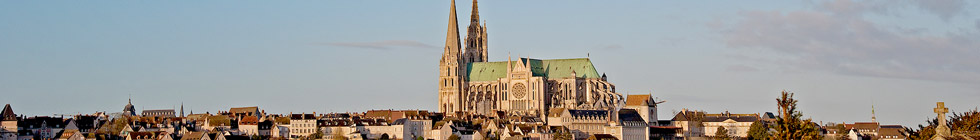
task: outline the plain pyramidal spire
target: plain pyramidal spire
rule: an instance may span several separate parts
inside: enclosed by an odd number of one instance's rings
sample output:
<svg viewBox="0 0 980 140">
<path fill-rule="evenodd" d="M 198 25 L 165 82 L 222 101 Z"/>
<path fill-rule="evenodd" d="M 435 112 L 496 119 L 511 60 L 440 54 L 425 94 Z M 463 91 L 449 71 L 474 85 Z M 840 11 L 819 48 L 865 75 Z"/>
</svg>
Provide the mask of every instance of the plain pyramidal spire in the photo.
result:
<svg viewBox="0 0 980 140">
<path fill-rule="evenodd" d="M 451 6 L 450 10 L 449 21 L 447 29 L 446 47 L 452 50 L 450 52 L 454 52 L 458 51 L 458 47 L 460 46 L 459 37 L 458 25 L 457 21 L 455 5 L 455 0 L 451 0 Z M 454 48 L 449 48 L 449 47 L 453 47 Z"/>
</svg>

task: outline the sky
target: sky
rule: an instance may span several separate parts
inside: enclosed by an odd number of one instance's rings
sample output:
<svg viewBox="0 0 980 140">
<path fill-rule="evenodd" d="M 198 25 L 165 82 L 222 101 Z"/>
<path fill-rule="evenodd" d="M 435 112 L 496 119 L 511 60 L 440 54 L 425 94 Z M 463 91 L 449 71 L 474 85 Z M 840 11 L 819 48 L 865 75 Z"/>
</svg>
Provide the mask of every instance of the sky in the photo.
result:
<svg viewBox="0 0 980 140">
<path fill-rule="evenodd" d="M 0 103 L 11 104 L 16 113 L 31 116 L 88 113 L 99 111 L 120 112 L 130 96 L 137 110 L 183 108 L 196 113 L 224 111 L 232 107 L 257 106 L 271 113 L 360 112 L 371 109 L 415 109 L 436 110 L 438 62 L 445 40 L 450 2 L 445 0 L 401 1 L 216 1 L 0 1 Z M 775 99 L 783 91 L 794 92 L 804 116 L 822 122 L 870 122 L 872 104 L 879 122 L 885 124 L 918 125 L 937 115 L 931 112 L 937 102 L 943 101 L 951 111 L 960 112 L 980 107 L 980 21 L 980 3 L 964 0 L 887 0 L 631 1 L 535 1 L 485 0 L 479 2 L 480 18 L 488 27 L 489 60 L 505 61 L 508 56 L 550 59 L 589 57 L 600 73 L 606 73 L 621 94 L 651 94 L 666 103 L 659 105 L 660 119 L 669 119 L 674 112 L 684 109 L 701 110 L 709 112 L 756 113 L 776 111 Z M 460 31 L 466 33 L 472 1 L 458 1 L 456 5 Z"/>
</svg>

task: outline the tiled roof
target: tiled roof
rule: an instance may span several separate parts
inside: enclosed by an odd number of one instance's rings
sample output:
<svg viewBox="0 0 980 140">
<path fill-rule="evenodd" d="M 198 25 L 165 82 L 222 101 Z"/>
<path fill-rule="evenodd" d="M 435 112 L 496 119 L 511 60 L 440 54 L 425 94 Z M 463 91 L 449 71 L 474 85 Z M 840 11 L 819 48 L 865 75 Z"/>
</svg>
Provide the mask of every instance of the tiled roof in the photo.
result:
<svg viewBox="0 0 980 140">
<path fill-rule="evenodd" d="M 692 121 L 702 119 L 704 116 L 704 112 L 696 111 L 683 110 L 675 115 L 672 119 L 672 121 Z"/>
<path fill-rule="evenodd" d="M 606 117 L 608 116 L 608 112 L 605 110 L 568 110 L 572 117 Z"/>
<path fill-rule="evenodd" d="M 622 122 L 629 121 L 635 121 L 644 122 L 643 118 L 639 115 L 637 111 L 632 109 L 621 109 L 618 113 L 619 120 Z"/>
<path fill-rule="evenodd" d="M 904 138 L 903 133 L 905 129 L 900 125 L 882 125 L 878 133 L 879 136 L 899 136 L 900 138 Z"/>
<path fill-rule="evenodd" d="M 548 114 L 549 114 L 549 117 L 560 117 L 564 112 L 565 108 L 551 108 Z"/>
<path fill-rule="evenodd" d="M 235 114 L 236 113 L 258 113 L 258 107 L 256 106 L 252 106 L 254 107 L 245 107 L 231 108 L 229 109 L 229 113 Z"/>
<path fill-rule="evenodd" d="M 854 129 L 864 129 L 871 130 L 878 129 L 879 127 L 879 123 L 875 122 L 855 122 L 854 124 L 849 127 L 849 128 Z M 845 126 L 847 126 L 846 124 Z"/>
<path fill-rule="evenodd" d="M 0 111 L 0 116 L 2 116 L 2 120 L 5 121 L 15 121 L 17 120 L 17 116 L 13 111 L 10 105 L 11 104 L 6 104 L 3 109 L 1 113 Z"/>
<path fill-rule="evenodd" d="M 133 139 L 149 139 L 154 137 L 156 135 L 152 132 L 129 132 L 130 137 Z"/>
<path fill-rule="evenodd" d="M 290 117 L 291 120 L 295 120 L 312 119 L 316 119 L 314 114 L 291 114 Z"/>
<path fill-rule="evenodd" d="M 537 76 L 546 77 L 550 79 L 558 79 L 571 77 L 572 72 L 576 73 L 576 77 L 591 78 L 600 78 L 600 76 L 595 69 L 589 58 L 557 59 L 544 60 L 536 59 L 521 58 L 511 62 L 513 66 L 519 63 L 517 61 L 528 62 L 531 68 L 532 75 Z M 476 62 L 467 64 L 466 76 L 469 81 L 493 81 L 506 77 L 507 69 L 507 61 L 499 61 L 497 62 Z"/>
<path fill-rule="evenodd" d="M 97 116 L 93 116 L 83 115 L 81 116 L 76 116 L 75 120 L 76 124 L 76 128 L 77 127 L 80 129 L 92 129 L 96 128 L 95 123 L 98 117 Z"/>
<path fill-rule="evenodd" d="M 67 124 L 71 121 L 71 119 L 67 119 L 67 120 L 60 117 L 36 116 L 38 117 L 35 117 L 25 118 L 19 121 L 18 125 L 19 127 L 28 128 L 39 128 L 43 127 L 56 128 L 65 128 Z"/>
<path fill-rule="evenodd" d="M 69 130 L 65 130 L 61 132 L 61 135 L 57 136 L 61 139 L 67 139 L 79 132 L 78 130 L 70 129 Z"/>
<path fill-rule="evenodd" d="M 391 116 L 392 112 L 392 110 L 370 110 L 366 112 L 364 116 L 368 118 L 386 118 Z"/>
<path fill-rule="evenodd" d="M 628 95 L 627 98 L 626 105 L 630 106 L 645 105 L 649 105 L 648 103 L 651 98 L 652 97 L 648 94 L 646 95 Z"/>
<path fill-rule="evenodd" d="M 245 116 L 247 117 L 243 117 L 239 123 L 239 124 L 244 125 L 257 125 L 259 123 L 258 119 L 259 121 L 258 117 L 254 116 Z"/>
<path fill-rule="evenodd" d="M 186 134 L 179 140 L 199 140 L 204 137 L 206 133 L 204 132 L 190 132 Z"/>
</svg>

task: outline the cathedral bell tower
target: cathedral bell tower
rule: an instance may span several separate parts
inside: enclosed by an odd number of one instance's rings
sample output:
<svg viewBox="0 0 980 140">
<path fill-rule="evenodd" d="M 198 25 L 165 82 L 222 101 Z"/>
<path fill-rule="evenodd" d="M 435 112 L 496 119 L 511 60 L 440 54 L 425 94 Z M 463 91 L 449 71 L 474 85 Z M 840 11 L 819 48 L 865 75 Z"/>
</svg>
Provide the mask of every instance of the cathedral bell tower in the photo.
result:
<svg viewBox="0 0 980 140">
<path fill-rule="evenodd" d="M 487 31 L 485 23 L 481 27 L 480 23 L 480 19 L 478 9 L 477 0 L 473 0 L 472 6 L 471 21 L 469 26 L 467 30 L 468 32 L 466 39 L 466 47 L 463 53 L 463 58 L 464 64 L 472 62 L 487 62 L 488 55 L 487 52 Z"/>
<path fill-rule="evenodd" d="M 461 107 L 462 77 L 460 73 L 462 70 L 460 65 L 466 63 L 461 63 L 460 52 L 460 40 L 457 21 L 456 18 L 455 0 L 452 0 L 451 4 L 447 34 L 444 52 L 440 60 L 439 91 L 439 111 L 447 114 L 448 115 L 454 114 L 454 112 L 461 111 Z"/>
</svg>

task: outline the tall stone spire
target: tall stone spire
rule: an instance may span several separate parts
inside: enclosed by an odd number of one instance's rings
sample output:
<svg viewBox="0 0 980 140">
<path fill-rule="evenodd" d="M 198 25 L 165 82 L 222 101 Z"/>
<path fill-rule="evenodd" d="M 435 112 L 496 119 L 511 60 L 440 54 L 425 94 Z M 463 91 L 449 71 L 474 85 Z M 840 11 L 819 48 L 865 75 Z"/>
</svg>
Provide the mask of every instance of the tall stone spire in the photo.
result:
<svg viewBox="0 0 980 140">
<path fill-rule="evenodd" d="M 477 0 L 473 0 L 472 5 L 471 19 L 471 23 L 478 23 L 479 21 L 479 14 L 478 9 Z"/>
<path fill-rule="evenodd" d="M 471 21 L 467 29 L 466 46 L 462 54 L 462 58 L 463 64 L 474 62 L 487 62 L 487 41 L 486 30 L 485 26 L 480 26 L 480 18 L 478 8 L 478 4 L 477 0 L 473 0 L 472 6 Z"/>
<path fill-rule="evenodd" d="M 451 0 L 451 4 L 449 22 L 447 29 L 447 34 L 444 52 L 440 61 L 439 90 L 439 111 L 451 115 L 460 110 L 461 106 L 461 91 L 462 76 L 459 74 L 462 69 L 460 68 L 461 62 L 460 55 L 461 57 L 461 48 L 455 5 L 455 0 Z"/>
<path fill-rule="evenodd" d="M 455 4 L 455 0 L 451 0 L 452 5 L 451 6 L 447 31 L 446 43 L 445 46 L 447 51 L 446 53 L 454 52 L 458 52 L 459 48 L 460 48 L 460 44 L 459 40 L 460 40 L 457 20 L 456 13 Z"/>
</svg>

